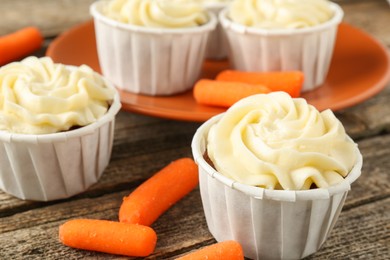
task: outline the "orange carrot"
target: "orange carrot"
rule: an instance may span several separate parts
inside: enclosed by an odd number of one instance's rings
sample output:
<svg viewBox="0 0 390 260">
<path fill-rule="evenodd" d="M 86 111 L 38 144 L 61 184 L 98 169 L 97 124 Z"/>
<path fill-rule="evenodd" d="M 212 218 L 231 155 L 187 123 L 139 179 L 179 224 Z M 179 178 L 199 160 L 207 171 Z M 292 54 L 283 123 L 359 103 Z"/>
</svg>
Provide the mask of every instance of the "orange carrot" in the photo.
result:
<svg viewBox="0 0 390 260">
<path fill-rule="evenodd" d="M 61 242 L 67 246 L 80 249 L 96 251 L 114 254 L 130 256 L 147 256 L 153 253 L 156 245 L 157 237 L 156 233 L 152 228 L 145 226 L 104 220 L 86 219 L 75 219 L 67 222 L 60 226 L 59 231 L 59 237 Z"/>
<path fill-rule="evenodd" d="M 247 97 L 251 95 L 265 93 L 269 93 L 270 89 L 262 85 L 258 85 L 250 84 L 239 82 L 228 82 L 205 79 L 202 79 L 197 81 L 194 87 L 193 92 L 194 97 L 196 101 L 200 104 L 215 106 L 225 107 L 229 107 L 241 99 Z"/>
<path fill-rule="evenodd" d="M 0 66 L 24 57 L 39 49 L 42 46 L 43 38 L 38 28 L 34 27 L 26 27 L 13 33 L 2 36 L 0 36 Z"/>
<path fill-rule="evenodd" d="M 238 242 L 229 240 L 231 241 L 225 241 L 221 242 L 211 245 L 190 253 L 177 259 L 178 260 L 206 260 L 204 259 L 213 260 L 225 259 L 234 260 L 243 260 L 244 256 L 243 251 L 241 246 Z"/>
<path fill-rule="evenodd" d="M 248 72 L 233 70 L 226 70 L 219 73 L 216 78 L 219 81 L 223 81 L 242 82 L 252 84 L 261 84 L 267 87 L 272 91 L 284 91 L 288 93 L 293 97 L 298 97 L 302 88 L 303 83 L 304 79 L 304 74 L 300 71 L 286 71 L 264 72 Z"/>
<path fill-rule="evenodd" d="M 162 169 L 153 176 L 139 186 L 128 196 L 124 198 L 119 211 L 119 220 L 122 222 L 145 225 L 148 226 L 152 224 L 159 216 L 198 185 L 198 170 L 197 166 L 193 160 L 189 158 L 182 158 L 171 163 Z"/>
</svg>

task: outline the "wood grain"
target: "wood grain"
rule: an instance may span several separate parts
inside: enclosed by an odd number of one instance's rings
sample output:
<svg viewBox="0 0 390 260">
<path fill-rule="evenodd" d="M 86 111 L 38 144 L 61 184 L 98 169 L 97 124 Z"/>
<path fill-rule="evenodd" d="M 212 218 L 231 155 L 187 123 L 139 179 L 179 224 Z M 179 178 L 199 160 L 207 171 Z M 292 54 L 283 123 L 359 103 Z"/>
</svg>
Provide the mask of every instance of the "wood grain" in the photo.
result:
<svg viewBox="0 0 390 260">
<path fill-rule="evenodd" d="M 64 257 L 68 254 L 75 258 L 79 257 L 98 256 L 108 259 L 116 259 L 116 256 L 81 251 L 64 247 L 58 241 L 57 234 L 59 225 L 68 219 L 81 217 L 117 220 L 118 211 L 122 197 L 127 195 L 129 191 L 122 191 L 96 197 L 65 201 L 30 211 L 23 212 L 7 217 L 3 217 L 0 226 L 0 242 L 4 250 L 1 256 L 7 259 L 31 256 L 35 254 L 51 256 L 54 251 L 57 257 Z M 318 259 L 345 257 L 351 256 L 358 257 L 382 257 L 386 255 L 389 239 L 387 235 L 390 221 L 389 206 L 389 182 L 387 170 L 389 165 L 388 161 L 383 165 L 379 162 L 375 167 L 380 170 L 366 172 L 353 186 L 345 207 L 335 228 L 338 232 L 333 232 L 321 251 L 309 258 Z M 162 259 L 167 259 L 181 254 L 185 251 L 197 248 L 215 242 L 208 231 L 200 203 L 200 190 L 196 189 L 165 213 L 153 226 L 159 236 L 159 240 L 156 251 L 153 256 Z M 374 138 L 373 142 L 366 141 L 362 142 L 363 153 L 379 147 L 378 143 L 388 147 L 390 142 L 390 136 L 386 135 L 384 143 L 376 139 L 382 138 Z M 357 190 L 362 189 L 368 194 L 385 189 L 387 193 L 386 197 L 381 196 L 372 201 L 368 201 L 360 197 L 362 193 Z M 13 248 L 15 244 L 24 245 L 15 252 L 6 248 Z M 389 149 L 385 155 L 390 155 Z M 366 226 L 362 223 L 371 223 Z M 344 245 L 348 245 L 347 251 Z"/>
<path fill-rule="evenodd" d="M 114 145 L 111 161 L 98 183 L 90 187 L 87 191 L 72 198 L 50 202 L 37 202 L 20 200 L 0 191 L 0 259 L 133 259 L 119 256 L 73 249 L 62 245 L 58 239 L 58 227 L 67 220 L 80 217 L 117 220 L 119 208 L 122 198 L 153 174 L 171 161 L 181 157 L 192 157 L 190 145 L 194 133 L 201 124 L 161 119 L 120 111 L 116 120 Z M 390 137 L 390 83 L 380 94 L 356 106 L 337 112 L 336 116 L 341 120 L 350 136 L 357 142 L 363 155 L 364 161 L 361 177 L 353 184 L 338 222 L 321 250 L 306 259 L 390 259 Z M 158 242 L 155 254 L 145 259 L 171 259 L 215 242 L 207 228 L 201 203 L 198 187 L 158 219 L 152 226 L 158 234 Z M 47 38 L 45 47 L 50 42 L 51 38 L 74 25 L 91 18 L 87 10 L 92 0 L 1 0 L 0 5 L 0 35 L 27 25 L 35 25 L 41 28 Z M 390 48 L 390 34 L 386 25 L 390 23 L 390 7 L 385 0 L 338 0 L 345 12 L 345 21 L 368 32 Z M 44 54 L 44 48 L 36 55 L 40 56 Z"/>
<path fill-rule="evenodd" d="M 25 245 L 16 252 L 7 249 L 5 257 L 20 257 L 38 252 L 42 256 L 52 256 L 53 251 L 60 257 L 70 253 L 73 257 L 93 256 L 93 253 L 65 248 L 57 242 L 57 227 L 66 220 L 77 217 L 99 218 L 116 220 L 121 199 L 152 173 L 167 163 L 168 158 L 175 158 L 188 155 L 189 151 L 188 143 L 196 124 L 166 121 L 184 131 L 181 125 L 192 126 L 183 141 L 177 145 L 183 148 L 172 147 L 171 155 L 166 149 L 152 153 L 134 155 L 131 151 L 127 156 L 123 156 L 123 151 L 118 155 L 118 151 L 114 149 L 113 160 L 103 178 L 87 193 L 74 198 L 53 203 L 41 203 L 32 210 L 23 210 L 2 218 L 0 224 L 0 243 L 4 249 L 15 247 L 15 243 Z M 347 221 L 342 220 L 357 210 L 362 214 L 375 219 L 370 219 L 371 228 L 378 227 L 389 221 L 389 214 L 379 214 L 372 210 L 373 205 L 382 205 L 380 211 L 386 210 L 386 202 L 390 196 L 390 186 L 388 170 L 390 166 L 390 134 L 359 140 L 359 146 L 365 159 L 362 176 L 353 185 L 340 218 L 342 231 L 341 235 L 353 240 L 353 244 L 360 243 L 365 247 L 377 243 L 379 245 L 363 252 L 378 256 L 385 253 L 383 245 L 385 238 L 379 236 L 369 243 L 356 235 L 365 235 L 360 232 L 352 237 L 350 233 L 356 228 Z M 153 226 L 159 234 L 159 242 L 154 257 L 160 257 L 164 259 L 213 242 L 212 238 L 207 229 L 202 210 L 199 191 L 195 190 L 161 217 Z M 339 248 L 338 243 L 326 242 L 326 254 L 321 250 L 319 257 L 332 255 L 332 250 Z M 150 131 L 151 136 L 143 136 L 144 141 L 135 140 L 142 146 L 143 142 L 149 143 L 149 138 L 158 132 L 158 128 Z M 336 250 L 332 256 L 339 257 L 340 250 Z M 129 130 L 119 124 L 119 129 Z M 351 253 L 341 250 L 345 256 Z M 356 219 L 354 225 L 361 223 Z M 46 241 L 42 245 L 37 241 Z M 103 256 L 109 259 L 114 256 Z M 158 118 L 151 121 L 159 121 Z"/>
<path fill-rule="evenodd" d="M 27 26 L 35 26 L 39 28 L 45 37 L 50 37 L 55 36 L 76 25 L 91 18 L 89 11 L 89 5 L 96 0 L 0 0 L 0 9 L 1 13 L 0 18 L 0 35 L 6 34 Z"/>
<path fill-rule="evenodd" d="M 341 120 L 348 133 L 352 138 L 356 139 L 360 139 L 371 136 L 388 133 L 390 132 L 390 84 L 388 84 L 386 88 L 380 93 L 374 97 L 358 105 L 345 110 L 340 111 L 336 113 L 337 117 Z"/>
</svg>

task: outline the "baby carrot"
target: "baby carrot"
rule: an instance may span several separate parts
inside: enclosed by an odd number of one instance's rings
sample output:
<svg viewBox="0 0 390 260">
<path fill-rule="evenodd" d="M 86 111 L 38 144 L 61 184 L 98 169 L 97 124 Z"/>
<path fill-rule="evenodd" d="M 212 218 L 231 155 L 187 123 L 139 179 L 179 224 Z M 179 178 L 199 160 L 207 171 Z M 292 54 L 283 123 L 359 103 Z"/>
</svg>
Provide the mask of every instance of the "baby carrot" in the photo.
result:
<svg viewBox="0 0 390 260">
<path fill-rule="evenodd" d="M 216 80 L 221 81 L 235 81 L 247 83 L 252 84 L 261 84 L 267 87 L 272 91 L 284 91 L 288 93 L 293 97 L 298 97 L 302 88 L 303 83 L 304 79 L 304 74 L 300 71 L 285 71 L 263 72 L 248 72 L 233 70 L 226 70 L 221 72 L 217 75 Z"/>
<path fill-rule="evenodd" d="M 202 79 L 197 81 L 194 87 L 193 92 L 194 97 L 197 103 L 207 105 L 225 107 L 229 107 L 241 99 L 247 97 L 251 95 L 265 93 L 269 93 L 270 89 L 262 85 L 246 84 L 248 83 L 237 82 L 219 81 L 207 79 Z"/>
<path fill-rule="evenodd" d="M 37 27 L 25 27 L 13 33 L 8 34 L 0 37 L 0 66 L 24 57 L 33 52 L 41 47 L 43 41 L 43 37 Z"/>
<path fill-rule="evenodd" d="M 139 186 L 128 196 L 124 198 L 119 211 L 119 218 L 120 222 L 139 224 L 149 226 L 163 213 L 175 203 L 183 197 L 198 185 L 198 170 L 197 166 L 193 160 L 189 158 L 181 158 L 171 163 L 162 169 L 153 176 Z"/>
<path fill-rule="evenodd" d="M 190 253 L 177 259 L 178 260 L 216 260 L 223 259 L 236 260 L 240 260 L 244 259 L 243 251 L 241 246 L 237 241 L 228 240 L 211 245 Z"/>
<path fill-rule="evenodd" d="M 60 226 L 59 231 L 59 237 L 61 242 L 67 246 L 80 249 L 96 251 L 114 254 L 130 256 L 147 256 L 153 253 L 156 245 L 157 237 L 156 233 L 152 228 L 145 226 L 133 224 L 129 224 L 111 221 L 92 219 L 74 219 L 67 222 Z"/>
</svg>

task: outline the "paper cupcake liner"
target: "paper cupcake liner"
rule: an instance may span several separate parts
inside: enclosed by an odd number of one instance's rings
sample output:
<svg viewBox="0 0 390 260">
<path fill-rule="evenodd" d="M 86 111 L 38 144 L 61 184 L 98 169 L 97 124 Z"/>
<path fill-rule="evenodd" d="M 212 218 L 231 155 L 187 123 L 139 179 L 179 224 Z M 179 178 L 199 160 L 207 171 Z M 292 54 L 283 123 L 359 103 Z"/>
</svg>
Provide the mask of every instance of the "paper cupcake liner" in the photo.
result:
<svg viewBox="0 0 390 260">
<path fill-rule="evenodd" d="M 207 44 L 206 51 L 206 56 L 205 54 L 206 59 L 223 59 L 227 58 L 228 54 L 228 45 L 225 33 L 220 22 L 218 22 L 216 28 L 210 33 Z M 228 2 L 219 2 L 213 3 L 208 3 L 204 4 L 205 8 L 209 11 L 215 14 L 217 18 L 220 12 L 220 11 L 224 9 L 228 4 Z"/>
<path fill-rule="evenodd" d="M 91 5 L 91 12 L 94 18 L 98 55 L 103 75 L 115 84 L 120 89 L 136 93 L 151 95 L 170 95 L 186 91 L 192 88 L 200 74 L 204 58 L 209 33 L 216 27 L 217 20 L 214 14 L 209 13 L 210 20 L 205 24 L 199 27 L 178 29 L 150 28 L 121 23 L 104 16 L 101 11 L 106 2 L 100 1 Z"/>
<path fill-rule="evenodd" d="M 211 126 L 219 120 L 220 116 L 216 116 L 208 121 L 199 128 L 195 134 L 192 143 L 192 153 L 199 167 L 200 189 L 202 201 L 208 228 L 217 241 L 236 240 L 242 245 L 245 256 L 254 259 L 299 259 L 318 251 L 335 225 L 342 208 L 351 184 L 360 176 L 362 164 L 362 156 L 357 148 L 358 161 L 344 181 L 327 189 L 323 188 L 301 191 L 270 190 L 238 183 L 220 174 L 206 162 L 203 156 L 206 149 L 207 134 Z"/>
<path fill-rule="evenodd" d="M 37 135 L 19 134 L 14 134 L 6 132 L 0 132 L 0 187 L 3 191 L 21 199 L 41 201 L 47 201 L 66 198 L 84 191 L 99 179 L 109 162 L 113 143 L 115 116 L 121 108 L 118 92 L 115 97 L 107 113 L 94 123 L 74 130 L 58 133 Z"/>
<path fill-rule="evenodd" d="M 335 14 L 332 19 L 320 25 L 305 28 L 295 29 L 281 29 L 269 30 L 251 27 L 247 27 L 237 23 L 232 22 L 227 16 L 228 9 L 224 9 L 219 16 L 219 20 L 225 30 L 227 36 L 229 48 L 229 57 L 234 67 L 239 70 L 250 71 L 283 71 L 298 70 L 303 71 L 305 78 L 302 91 L 307 91 L 312 90 L 322 85 L 326 78 L 330 65 L 335 43 L 338 25 L 342 21 L 343 15 L 343 11 L 337 4 L 331 3 L 331 7 Z"/>
</svg>

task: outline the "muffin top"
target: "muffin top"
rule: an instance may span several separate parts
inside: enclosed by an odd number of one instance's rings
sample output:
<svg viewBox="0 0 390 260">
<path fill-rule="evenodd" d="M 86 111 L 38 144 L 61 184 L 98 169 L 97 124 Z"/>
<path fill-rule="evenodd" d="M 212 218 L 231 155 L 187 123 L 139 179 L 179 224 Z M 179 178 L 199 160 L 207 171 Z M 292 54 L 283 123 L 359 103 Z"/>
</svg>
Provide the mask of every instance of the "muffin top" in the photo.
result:
<svg viewBox="0 0 390 260">
<path fill-rule="evenodd" d="M 340 182 L 344 179 L 351 170 L 357 159 L 356 150 L 357 146 L 347 135 L 341 123 L 330 110 L 320 112 L 301 98 L 292 98 L 284 92 L 274 92 L 269 94 L 259 94 L 241 100 L 232 106 L 210 130 L 207 137 L 207 154 L 218 172 L 240 183 L 271 189 L 298 190 L 303 190 L 316 187 L 325 188 Z"/>
<path fill-rule="evenodd" d="M 46 134 L 69 130 L 72 127 L 84 126 L 94 122 L 107 113 L 109 105 L 115 94 L 115 90 L 107 87 L 106 83 L 101 76 L 85 65 L 78 67 L 72 67 L 54 63 L 49 57 L 39 58 L 29 57 L 19 62 L 14 62 L 0 68 L 0 130 L 13 133 L 28 134 Z"/>
<path fill-rule="evenodd" d="M 140 26 L 155 28 L 177 28 L 196 27 L 208 22 L 208 15 L 201 2 L 202 1 L 190 0 L 111 0 L 103 11 L 103 14 L 112 19 L 125 23 Z"/>
<path fill-rule="evenodd" d="M 334 16 L 330 6 L 330 2 L 326 0 L 234 0 L 230 6 L 228 15 L 231 20 L 237 23 L 247 26 L 268 29 L 299 28 L 311 27 L 325 22 L 329 20 Z"/>
</svg>

